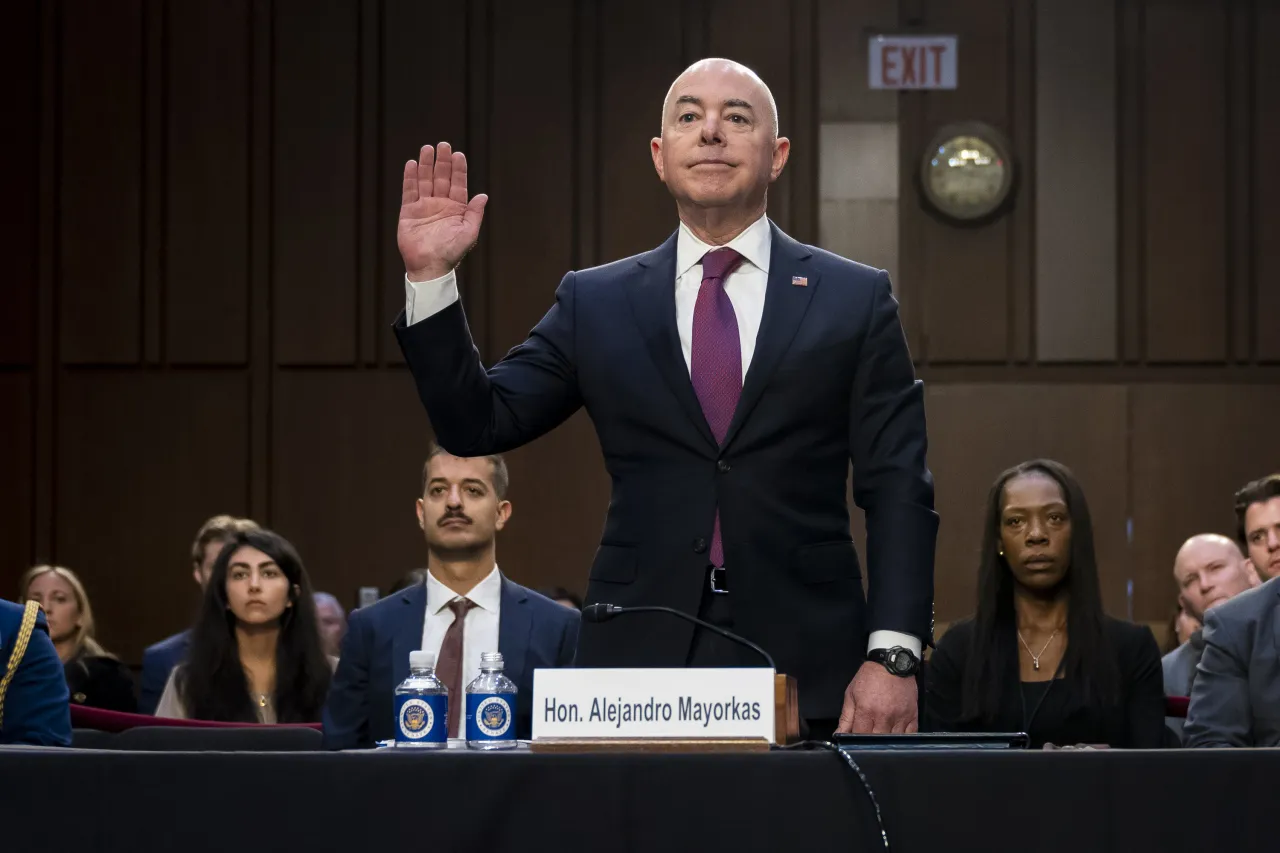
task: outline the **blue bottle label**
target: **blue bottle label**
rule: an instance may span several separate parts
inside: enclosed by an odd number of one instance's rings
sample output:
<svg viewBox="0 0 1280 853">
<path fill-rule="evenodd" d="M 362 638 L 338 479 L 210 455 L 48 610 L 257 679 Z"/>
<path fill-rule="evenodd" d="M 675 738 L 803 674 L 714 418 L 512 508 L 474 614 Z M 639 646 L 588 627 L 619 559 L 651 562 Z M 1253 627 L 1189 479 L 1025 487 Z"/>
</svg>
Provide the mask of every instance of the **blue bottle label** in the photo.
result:
<svg viewBox="0 0 1280 853">
<path fill-rule="evenodd" d="M 470 741 L 495 740 L 511 740 L 515 739 L 513 699 L 513 694 L 466 694 L 466 738 Z"/>
<path fill-rule="evenodd" d="M 396 697 L 396 740 L 402 742 L 413 742 L 442 743 L 447 740 L 447 723 L 448 701 L 447 696 L 438 694 L 425 696 L 403 695 Z"/>
</svg>

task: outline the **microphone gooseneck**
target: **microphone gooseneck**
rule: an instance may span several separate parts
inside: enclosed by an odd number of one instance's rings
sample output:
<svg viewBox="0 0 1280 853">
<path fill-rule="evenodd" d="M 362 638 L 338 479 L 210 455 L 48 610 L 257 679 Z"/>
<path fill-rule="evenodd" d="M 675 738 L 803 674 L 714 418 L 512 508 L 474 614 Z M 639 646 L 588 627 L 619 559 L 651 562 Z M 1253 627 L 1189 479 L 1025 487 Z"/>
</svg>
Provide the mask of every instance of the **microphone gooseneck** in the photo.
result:
<svg viewBox="0 0 1280 853">
<path fill-rule="evenodd" d="M 594 603 L 583 608 L 582 617 L 584 621 L 594 623 L 604 622 L 621 615 L 651 612 L 666 613 L 685 620 L 750 649 L 759 655 L 767 664 L 770 669 L 777 670 L 776 664 L 770 654 L 757 644 L 739 635 L 679 610 L 663 606 L 645 606 L 623 607 L 605 603 Z"/>
</svg>

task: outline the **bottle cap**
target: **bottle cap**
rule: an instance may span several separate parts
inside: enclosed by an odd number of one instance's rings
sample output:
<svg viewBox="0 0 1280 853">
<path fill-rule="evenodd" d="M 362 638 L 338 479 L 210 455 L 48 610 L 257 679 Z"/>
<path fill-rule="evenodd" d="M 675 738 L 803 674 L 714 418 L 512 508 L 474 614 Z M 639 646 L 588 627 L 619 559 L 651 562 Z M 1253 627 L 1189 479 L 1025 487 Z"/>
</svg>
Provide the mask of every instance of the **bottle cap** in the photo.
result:
<svg viewBox="0 0 1280 853">
<path fill-rule="evenodd" d="M 504 662 L 503 655 L 499 652 L 483 652 L 481 655 L 481 668 L 502 668 Z"/>
<path fill-rule="evenodd" d="M 409 658 L 410 670 L 430 668 L 434 668 L 436 663 L 436 655 L 428 651 L 417 650 L 410 652 Z"/>
</svg>

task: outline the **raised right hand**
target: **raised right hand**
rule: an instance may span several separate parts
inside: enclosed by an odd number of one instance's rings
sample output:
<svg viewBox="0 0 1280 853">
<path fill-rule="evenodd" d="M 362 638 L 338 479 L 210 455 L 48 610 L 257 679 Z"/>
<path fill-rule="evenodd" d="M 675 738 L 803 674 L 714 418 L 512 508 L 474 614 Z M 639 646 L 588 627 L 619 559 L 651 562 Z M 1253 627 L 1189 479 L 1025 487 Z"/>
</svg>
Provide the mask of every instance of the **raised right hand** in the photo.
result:
<svg viewBox="0 0 1280 853">
<path fill-rule="evenodd" d="M 456 266 L 476 242 L 488 197 L 483 193 L 467 201 L 467 165 L 464 153 L 452 152 L 448 142 L 441 142 L 436 150 L 429 145 L 422 147 L 419 160 L 406 162 L 402 190 L 402 203 L 397 230 L 397 243 L 410 281 L 425 281 L 444 276 Z"/>
</svg>

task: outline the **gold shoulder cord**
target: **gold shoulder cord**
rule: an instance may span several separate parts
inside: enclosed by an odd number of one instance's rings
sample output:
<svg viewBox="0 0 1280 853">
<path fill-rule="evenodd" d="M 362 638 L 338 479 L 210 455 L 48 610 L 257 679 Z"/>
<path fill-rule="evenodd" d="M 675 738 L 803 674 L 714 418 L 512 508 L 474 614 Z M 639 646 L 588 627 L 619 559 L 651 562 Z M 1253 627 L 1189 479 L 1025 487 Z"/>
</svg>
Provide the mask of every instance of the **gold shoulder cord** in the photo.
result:
<svg viewBox="0 0 1280 853">
<path fill-rule="evenodd" d="M 36 622 L 40 604 L 34 601 L 27 601 L 19 631 L 15 639 L 4 676 L 0 681 L 0 730 L 3 730 L 4 703 L 6 692 L 23 658 Z"/>
</svg>

